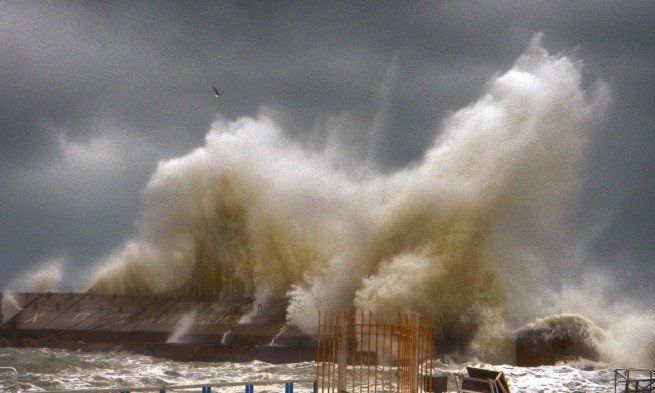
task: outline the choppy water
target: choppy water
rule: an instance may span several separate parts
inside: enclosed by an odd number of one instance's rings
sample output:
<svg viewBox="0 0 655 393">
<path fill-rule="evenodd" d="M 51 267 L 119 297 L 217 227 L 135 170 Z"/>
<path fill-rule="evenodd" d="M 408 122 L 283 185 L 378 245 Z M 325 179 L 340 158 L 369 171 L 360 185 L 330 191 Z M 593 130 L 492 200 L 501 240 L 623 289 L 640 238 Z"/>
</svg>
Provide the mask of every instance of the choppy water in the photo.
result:
<svg viewBox="0 0 655 393">
<path fill-rule="evenodd" d="M 489 368 L 504 372 L 507 377 L 512 392 L 541 393 L 591 393 L 614 392 L 614 371 L 597 364 L 584 363 L 573 365 L 567 365 L 532 367 L 522 367 L 503 365 L 469 364 L 476 367 Z M 463 371 L 464 365 L 450 365 L 442 367 L 441 371 L 454 373 Z"/>
<path fill-rule="evenodd" d="M 60 389 L 86 389 L 131 386 L 157 386 L 173 384 L 187 384 L 209 382 L 229 382 L 267 380 L 280 380 L 314 378 L 315 366 L 312 362 L 276 365 L 256 361 L 245 363 L 215 362 L 179 362 L 125 353 L 90 353 L 53 349 L 21 349 L 7 348 L 0 350 L 0 367 L 5 366 L 15 367 L 19 372 L 20 389 L 38 391 Z M 613 372 L 600 366 L 594 368 L 581 364 L 576 366 L 572 365 L 548 366 L 533 368 L 506 366 L 490 366 L 507 374 L 512 392 L 549 393 L 568 393 L 613 392 Z M 458 364 L 440 365 L 437 372 L 455 373 L 461 371 L 465 365 Z M 257 386 L 256 392 L 283 392 L 284 386 Z M 0 382 L 0 392 L 10 391 L 11 379 L 3 373 Z M 300 393 L 311 391 L 310 386 L 297 385 L 294 390 Z M 223 392 L 243 392 L 243 386 L 219 390 Z M 456 389 L 451 383 L 451 390 Z"/>
<path fill-rule="evenodd" d="M 229 382 L 283 379 L 313 378 L 315 370 L 313 363 L 274 365 L 257 361 L 245 363 L 213 362 L 179 362 L 139 355 L 124 353 L 91 353 L 54 349 L 10 349 L 0 349 L 0 366 L 11 366 L 19 371 L 20 389 L 25 390 L 84 389 L 130 386 L 157 386 L 175 384 L 188 384 L 209 382 Z M 12 382 L 7 378 L 3 378 L 0 391 L 5 391 Z M 227 392 L 243 392 L 243 386 L 237 388 L 221 390 Z M 301 392 L 311 390 L 300 386 L 294 390 Z M 280 391 L 280 387 L 270 387 L 268 391 Z M 258 392 L 267 391 L 267 388 L 259 388 Z"/>
</svg>

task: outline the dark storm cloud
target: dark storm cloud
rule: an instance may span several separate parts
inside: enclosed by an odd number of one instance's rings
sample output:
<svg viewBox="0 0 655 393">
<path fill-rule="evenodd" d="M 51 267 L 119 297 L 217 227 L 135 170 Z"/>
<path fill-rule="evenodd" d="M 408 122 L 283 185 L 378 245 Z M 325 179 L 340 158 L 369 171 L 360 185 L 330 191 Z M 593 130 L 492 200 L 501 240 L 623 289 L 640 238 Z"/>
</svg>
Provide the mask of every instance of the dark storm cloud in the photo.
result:
<svg viewBox="0 0 655 393">
<path fill-rule="evenodd" d="M 600 264 L 652 268 L 655 251 L 653 224 L 655 121 L 652 105 L 655 100 L 655 7 L 649 2 L 631 2 L 411 3 L 382 2 L 288 3 L 282 5 L 265 2 L 1 2 L 0 9 L 0 180 L 4 186 L 0 199 L 0 283 L 6 284 L 20 271 L 53 255 L 69 255 L 74 266 L 87 266 L 129 237 L 138 214 L 139 192 L 159 160 L 180 155 L 201 144 L 210 123 L 218 114 L 230 118 L 255 114 L 263 104 L 274 109 L 293 139 L 313 141 L 316 127 L 331 117 L 347 115 L 366 132 L 377 132 L 373 153 L 380 170 L 392 170 L 418 158 L 433 138 L 441 118 L 476 98 L 490 77 L 507 69 L 525 48 L 533 34 L 542 30 L 546 47 L 552 51 L 575 50 L 584 61 L 587 85 L 602 79 L 610 83 L 615 98 L 608 117 L 592 140 L 579 207 L 572 219 L 572 227 L 582 230 L 603 220 L 589 255 Z M 210 84 L 215 83 L 225 94 L 219 101 L 212 98 Z M 601 220 L 596 212 L 604 209 L 609 212 Z"/>
</svg>

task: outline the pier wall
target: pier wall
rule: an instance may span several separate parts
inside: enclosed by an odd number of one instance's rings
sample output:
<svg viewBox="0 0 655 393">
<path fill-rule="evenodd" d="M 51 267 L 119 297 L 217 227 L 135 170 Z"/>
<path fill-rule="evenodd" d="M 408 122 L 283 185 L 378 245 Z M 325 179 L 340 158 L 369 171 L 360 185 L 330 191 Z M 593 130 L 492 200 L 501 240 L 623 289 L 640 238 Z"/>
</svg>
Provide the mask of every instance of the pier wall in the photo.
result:
<svg viewBox="0 0 655 393">
<path fill-rule="evenodd" d="M 88 293 L 17 293 L 12 296 L 21 310 L 0 326 L 0 346 L 45 347 L 95 351 L 121 350 L 181 360 L 209 360 L 242 361 L 259 360 L 282 363 L 315 360 L 316 341 L 292 326 L 286 326 L 285 312 L 286 302 L 280 299 L 264 304 L 256 304 L 247 299 L 202 299 L 175 297 L 116 296 L 96 295 Z M 531 329 L 518 333 L 515 341 L 517 366 L 551 365 L 560 362 L 581 357 L 594 360 L 598 358 L 598 352 L 583 342 L 550 329 Z M 443 351 L 444 345 L 437 345 L 436 352 Z M 186 317 L 189 323 L 184 328 Z M 184 329 L 183 334 L 174 334 Z"/>
<path fill-rule="evenodd" d="M 175 297 L 141 297 L 96 295 L 87 293 L 18 293 L 13 296 L 21 311 L 0 327 L 1 346 L 51 347 L 87 350 L 122 350 L 182 360 L 259 360 L 284 362 L 314 359 L 314 341 L 294 327 L 286 326 L 285 313 L 286 304 L 282 301 L 272 301 L 267 304 L 255 304 L 246 299 L 213 299 L 209 300 Z M 238 323 L 248 315 L 249 323 Z M 275 336 L 275 345 L 270 345 Z"/>
</svg>

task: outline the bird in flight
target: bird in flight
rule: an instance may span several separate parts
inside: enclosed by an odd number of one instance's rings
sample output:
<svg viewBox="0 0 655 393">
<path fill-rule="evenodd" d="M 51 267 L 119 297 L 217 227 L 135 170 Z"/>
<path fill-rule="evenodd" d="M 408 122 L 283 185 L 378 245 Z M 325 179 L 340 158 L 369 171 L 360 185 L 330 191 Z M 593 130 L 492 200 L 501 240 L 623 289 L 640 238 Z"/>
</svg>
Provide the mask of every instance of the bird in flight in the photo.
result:
<svg viewBox="0 0 655 393">
<path fill-rule="evenodd" d="M 213 84 L 212 86 L 213 90 L 215 94 L 216 99 L 217 98 L 223 94 L 219 92 L 214 86 Z"/>
</svg>

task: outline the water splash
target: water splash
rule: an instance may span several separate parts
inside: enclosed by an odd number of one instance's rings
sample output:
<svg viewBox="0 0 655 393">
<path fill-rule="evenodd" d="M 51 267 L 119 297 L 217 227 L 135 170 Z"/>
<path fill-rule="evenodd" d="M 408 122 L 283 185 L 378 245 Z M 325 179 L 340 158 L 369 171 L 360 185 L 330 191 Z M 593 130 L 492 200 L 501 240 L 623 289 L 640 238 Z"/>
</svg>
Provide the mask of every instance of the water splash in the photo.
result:
<svg viewBox="0 0 655 393">
<path fill-rule="evenodd" d="M 64 274 L 64 269 L 68 262 L 68 259 L 64 257 L 54 257 L 40 262 L 35 269 L 27 272 L 10 285 L 10 289 L 20 288 L 20 291 L 43 293 L 51 291 L 53 292 L 58 291 Z"/>
<path fill-rule="evenodd" d="M 2 319 L 2 324 L 7 322 L 23 309 L 19 306 L 17 301 L 12 293 L 6 290 L 4 290 L 2 297 L 1 309 Z"/>
<path fill-rule="evenodd" d="M 175 329 L 169 337 L 166 342 L 169 343 L 185 343 L 187 334 L 194 325 L 197 314 L 197 310 L 192 310 L 192 311 L 184 315 L 178 322 Z"/>
<path fill-rule="evenodd" d="M 592 269 L 583 265 L 585 248 L 565 228 L 567 208 L 579 187 L 578 173 L 583 165 L 585 147 L 596 122 L 600 121 L 611 96 L 602 82 L 589 89 L 583 88 L 582 62 L 564 54 L 551 55 L 542 47 L 539 34 L 508 71 L 492 79 L 477 101 L 450 114 L 435 132 L 435 138 L 421 159 L 391 174 L 373 171 L 366 158 L 343 165 L 330 148 L 320 152 L 289 140 L 272 115 L 214 122 L 203 146 L 182 157 L 160 163 L 144 191 L 144 203 L 136 237 L 111 257 L 90 286 L 95 293 L 160 294 L 238 297 L 254 294 L 256 304 L 272 297 L 288 297 L 287 320 L 309 333 L 316 329 L 316 311 L 354 306 L 384 315 L 400 310 L 434 314 L 445 340 L 455 342 L 485 358 L 488 353 L 503 353 L 498 362 L 510 355 L 496 343 L 506 343 L 513 329 L 547 313 L 583 313 L 612 332 L 613 342 L 635 341 L 614 328 L 625 317 L 626 309 L 606 312 L 599 297 L 580 286 L 579 296 L 562 284 L 567 277 L 582 277 Z M 650 342 L 655 321 L 641 318 L 647 324 L 635 333 Z M 339 130 L 328 130 L 327 135 L 339 134 Z"/>
<path fill-rule="evenodd" d="M 222 335 L 221 341 L 221 345 L 227 345 L 228 343 L 228 337 L 232 330 L 231 329 L 227 331 Z"/>
<path fill-rule="evenodd" d="M 276 342 L 288 329 L 289 325 L 287 324 L 286 324 L 282 327 L 281 327 L 277 334 L 276 334 L 268 345 L 269 346 L 277 346 Z"/>
</svg>

